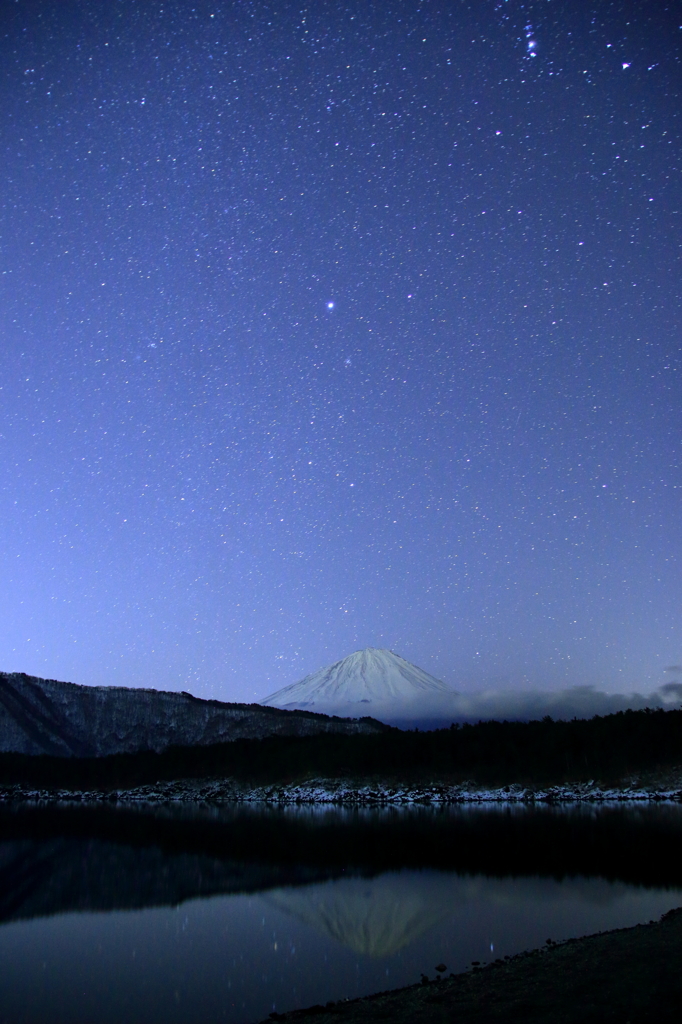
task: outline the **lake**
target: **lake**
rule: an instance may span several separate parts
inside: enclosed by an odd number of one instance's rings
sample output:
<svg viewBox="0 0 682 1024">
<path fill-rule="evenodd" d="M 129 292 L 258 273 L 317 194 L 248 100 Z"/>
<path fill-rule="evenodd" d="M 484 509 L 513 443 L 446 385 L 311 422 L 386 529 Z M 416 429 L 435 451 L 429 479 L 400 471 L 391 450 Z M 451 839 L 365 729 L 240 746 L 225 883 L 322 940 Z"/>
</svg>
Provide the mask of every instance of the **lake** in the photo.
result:
<svg viewBox="0 0 682 1024">
<path fill-rule="evenodd" d="M 434 978 L 436 964 L 447 964 L 447 973 L 559 939 L 648 921 L 682 903 L 682 808 L 675 806 L 474 807 L 365 810 L 80 806 L 40 807 L 25 805 L 0 807 L 0 1022 L 19 1022 L 253 1022 L 282 1011 L 418 982 L 422 973 Z"/>
</svg>

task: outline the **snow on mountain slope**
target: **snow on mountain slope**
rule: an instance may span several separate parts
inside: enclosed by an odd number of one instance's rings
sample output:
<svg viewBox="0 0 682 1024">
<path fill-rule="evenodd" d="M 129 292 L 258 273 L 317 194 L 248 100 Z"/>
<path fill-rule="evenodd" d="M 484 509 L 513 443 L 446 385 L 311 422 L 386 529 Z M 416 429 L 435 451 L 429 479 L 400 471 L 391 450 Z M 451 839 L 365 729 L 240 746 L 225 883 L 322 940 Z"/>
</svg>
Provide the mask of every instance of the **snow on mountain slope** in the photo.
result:
<svg viewBox="0 0 682 1024">
<path fill-rule="evenodd" d="M 590 686 L 576 686 L 558 691 L 544 690 L 491 690 L 475 693 L 458 692 L 421 669 L 388 650 L 367 648 L 274 693 L 264 699 L 261 704 L 288 709 L 304 709 L 341 717 L 359 717 L 364 714 L 384 723 L 405 728 L 442 728 L 453 722 L 475 722 L 483 720 L 533 720 L 549 715 L 556 719 L 587 718 L 615 713 L 628 708 L 661 707 L 666 708 L 679 707 L 682 703 L 682 687 L 675 683 L 667 685 L 647 695 L 638 693 L 624 694 L 602 692 Z"/>
<path fill-rule="evenodd" d="M 143 750 L 162 750 L 171 745 L 202 745 L 244 738 L 260 738 L 271 735 L 308 735 L 327 731 L 351 733 L 381 731 L 379 723 L 330 720 L 317 714 L 279 710 L 254 704 L 233 704 L 195 698 L 191 694 L 119 687 L 94 687 L 30 677 L 22 673 L 0 673 L 0 752 L 70 756 L 99 756 Z"/>
<path fill-rule="evenodd" d="M 456 692 L 441 681 L 387 649 L 367 648 L 352 654 L 340 661 L 307 676 L 299 682 L 288 686 L 266 697 L 261 704 L 286 709 L 305 709 L 331 714 L 355 715 L 368 714 L 387 720 L 407 717 L 456 696 Z"/>
</svg>

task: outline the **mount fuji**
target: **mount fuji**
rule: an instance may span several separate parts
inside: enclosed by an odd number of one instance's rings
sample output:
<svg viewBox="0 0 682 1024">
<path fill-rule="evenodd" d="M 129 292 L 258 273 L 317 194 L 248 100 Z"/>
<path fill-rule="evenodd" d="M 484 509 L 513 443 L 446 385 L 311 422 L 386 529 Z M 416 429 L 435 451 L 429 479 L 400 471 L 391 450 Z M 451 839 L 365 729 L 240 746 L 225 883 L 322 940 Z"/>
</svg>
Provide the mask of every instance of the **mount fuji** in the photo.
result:
<svg viewBox="0 0 682 1024">
<path fill-rule="evenodd" d="M 613 714 L 629 708 L 634 710 L 647 707 L 678 708 L 682 706 L 682 683 L 670 682 L 649 694 L 634 693 L 628 694 L 603 692 L 589 685 L 575 686 L 561 690 L 488 690 L 476 693 L 463 693 L 455 690 L 430 674 L 387 649 L 365 648 L 262 699 L 260 704 L 278 709 L 311 711 L 341 718 L 359 719 L 368 716 L 385 724 L 407 728 L 433 729 L 446 727 L 455 722 L 471 722 L 495 720 L 527 721 L 540 719 L 547 715 L 563 720 Z"/>
<path fill-rule="evenodd" d="M 371 716 L 384 722 L 394 724 L 447 718 L 448 711 L 457 692 L 434 676 L 389 650 L 369 647 L 353 653 L 340 661 L 307 676 L 300 681 L 285 687 L 263 699 L 260 704 L 288 710 L 298 709 L 343 717 Z"/>
</svg>

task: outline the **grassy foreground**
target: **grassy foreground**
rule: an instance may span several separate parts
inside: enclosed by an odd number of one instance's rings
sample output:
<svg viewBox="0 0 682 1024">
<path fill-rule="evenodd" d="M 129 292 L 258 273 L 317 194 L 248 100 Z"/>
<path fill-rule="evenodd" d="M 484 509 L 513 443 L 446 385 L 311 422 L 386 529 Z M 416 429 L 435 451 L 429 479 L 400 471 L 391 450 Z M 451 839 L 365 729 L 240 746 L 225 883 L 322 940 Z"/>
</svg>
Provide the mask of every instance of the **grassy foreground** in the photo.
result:
<svg viewBox="0 0 682 1024">
<path fill-rule="evenodd" d="M 177 747 L 158 753 L 150 751 L 97 758 L 85 758 L 0 754 L 0 785 L 18 783 L 49 789 L 116 789 L 186 778 L 231 778 L 245 784 L 286 784 L 312 778 L 378 778 L 416 782 L 439 780 L 454 783 L 470 781 L 482 786 L 549 785 L 598 779 L 608 784 L 642 772 L 660 771 L 682 762 L 682 710 L 627 711 L 588 720 L 516 722 L 485 722 L 426 732 L 389 728 L 373 736 L 331 734 L 303 737 L 276 736 L 258 740 L 241 740 L 209 746 Z"/>
<path fill-rule="evenodd" d="M 319 1024 L 371 1024 L 390 1020 L 394 1024 L 570 1024 L 665 1024 L 682 1019 L 682 908 L 667 913 L 660 922 L 599 934 L 546 947 L 460 975 L 324 1007 L 318 1006 L 283 1014 L 271 1014 L 271 1019 L 293 1023 L 311 1017 Z"/>
</svg>

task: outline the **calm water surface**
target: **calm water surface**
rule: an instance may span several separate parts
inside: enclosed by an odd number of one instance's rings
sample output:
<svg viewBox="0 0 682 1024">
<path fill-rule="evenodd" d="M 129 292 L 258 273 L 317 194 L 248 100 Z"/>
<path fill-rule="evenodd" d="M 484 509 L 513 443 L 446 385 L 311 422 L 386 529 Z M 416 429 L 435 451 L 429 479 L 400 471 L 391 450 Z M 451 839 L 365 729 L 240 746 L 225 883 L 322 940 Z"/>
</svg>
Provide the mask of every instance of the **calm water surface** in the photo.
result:
<svg viewBox="0 0 682 1024">
<path fill-rule="evenodd" d="M 139 813 L 125 816 L 31 810 L 0 817 L 0 1020 L 6 1022 L 257 1022 L 271 1013 L 413 983 L 443 961 L 451 971 L 555 940 L 650 920 L 682 902 L 681 815 L 677 807 L 646 809 L 550 811 L 475 810 L 439 812 L 237 815 Z M 579 873 L 565 872 L 565 852 L 573 845 L 583 853 Z M 344 856 L 329 863 L 333 837 Z M 471 869 L 477 854 L 486 861 L 484 874 Z M 656 876 L 645 865 L 653 859 L 664 866 Z M 597 870 L 589 872 L 590 852 Z"/>
</svg>

